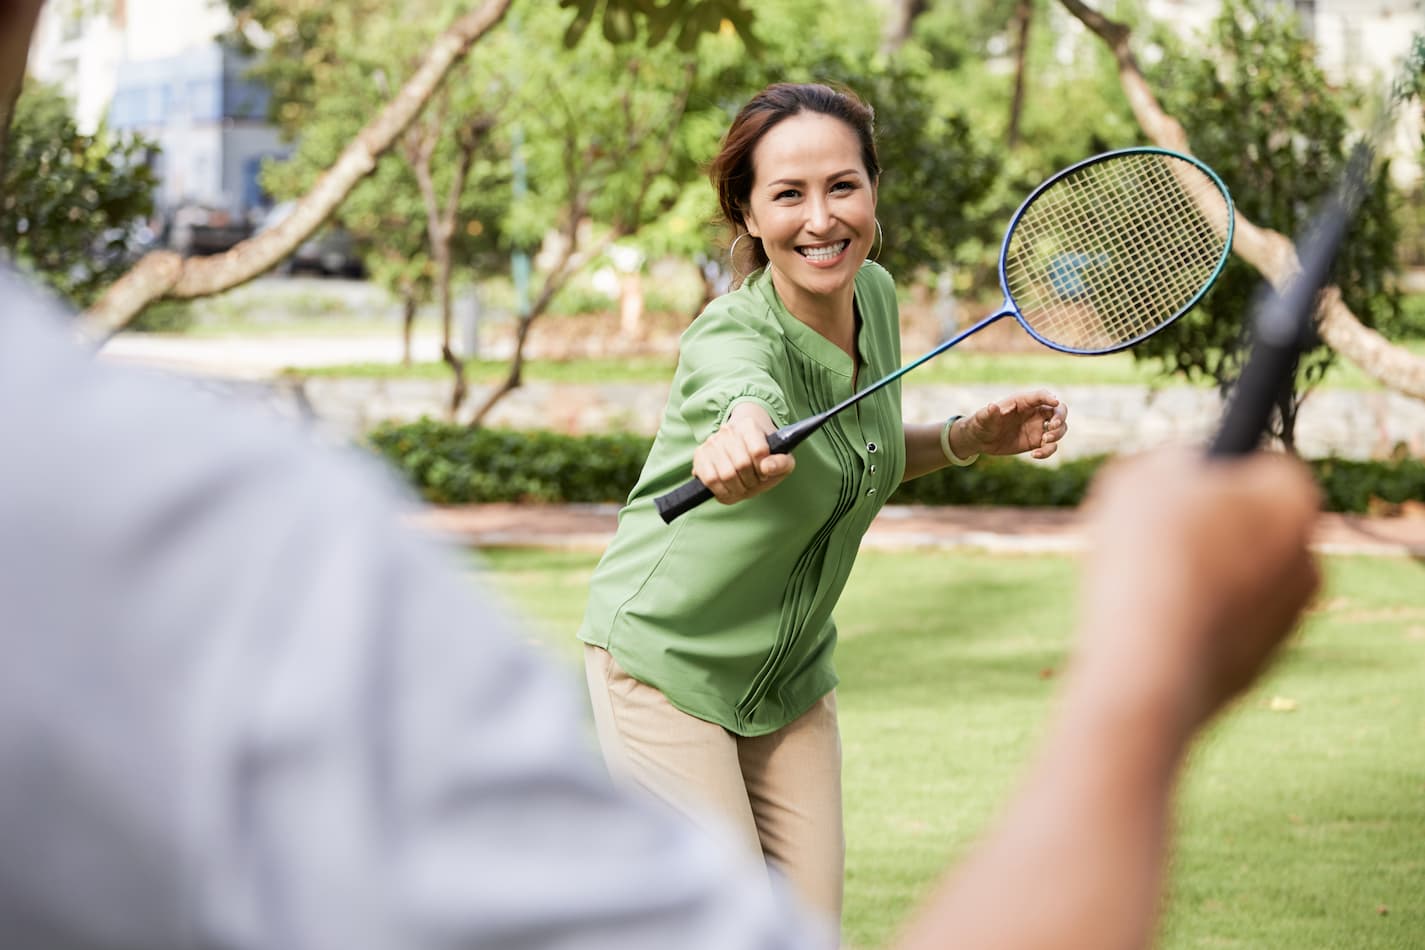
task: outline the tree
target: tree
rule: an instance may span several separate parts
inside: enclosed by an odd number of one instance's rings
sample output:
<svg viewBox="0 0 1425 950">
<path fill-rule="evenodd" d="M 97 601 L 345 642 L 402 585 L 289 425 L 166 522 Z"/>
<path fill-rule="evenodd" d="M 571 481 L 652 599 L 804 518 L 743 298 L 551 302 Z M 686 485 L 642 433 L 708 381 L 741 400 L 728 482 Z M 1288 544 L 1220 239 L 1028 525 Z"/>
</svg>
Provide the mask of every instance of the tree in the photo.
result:
<svg viewBox="0 0 1425 950">
<path fill-rule="evenodd" d="M 1240 213 L 1283 233 L 1295 233 L 1339 178 L 1348 143 L 1345 109 L 1321 72 L 1292 12 L 1249 7 L 1230 0 L 1213 24 L 1211 57 L 1166 56 L 1153 78 L 1167 93 L 1163 106 L 1181 116 L 1200 157 L 1228 181 Z M 1261 277 L 1241 260 L 1233 260 L 1206 300 L 1171 328 L 1133 349 L 1135 358 L 1158 360 L 1170 373 L 1213 379 L 1225 392 L 1240 374 L 1247 342 L 1242 315 L 1250 312 Z M 1336 279 L 1346 305 L 1371 325 L 1398 319 L 1399 304 L 1393 281 L 1397 230 L 1391 214 L 1392 186 L 1383 167 L 1338 257 Z M 1293 449 L 1295 419 L 1301 403 L 1326 374 L 1336 355 L 1328 346 L 1317 346 L 1303 356 L 1294 387 L 1280 395 L 1275 434 Z M 1282 116 L 1291 116 L 1291 130 L 1282 129 Z"/>
<path fill-rule="evenodd" d="M 103 340 L 119 330 L 147 304 L 164 297 L 195 298 L 233 288 L 275 266 L 320 227 L 418 115 L 454 65 L 464 59 L 471 47 L 503 18 L 512 0 L 487 0 L 480 7 L 457 17 L 434 39 L 418 69 L 295 206 L 293 213 L 276 227 L 239 244 L 221 256 L 185 259 L 169 252 L 151 252 L 119 280 L 85 313 L 83 323 L 90 335 Z M 652 24 L 651 38 L 671 35 L 671 25 L 681 22 L 676 41 L 719 29 L 724 18 L 735 26 L 752 22 L 742 0 L 674 0 L 661 7 L 652 7 L 644 0 L 573 0 L 577 15 L 568 35 L 579 36 L 601 10 L 607 34 L 625 21 Z M 299 0 L 303 11 L 316 6 L 308 0 Z"/>
<path fill-rule="evenodd" d="M 17 100 L 23 87 L 31 35 L 33 34 L 43 0 L 12 0 L 0 6 L 0 176 L 4 175 L 7 163 L 9 132 Z"/>
<path fill-rule="evenodd" d="M 11 160 L 4 171 L 0 207 L 0 249 L 75 303 L 83 307 L 132 263 L 130 245 L 136 230 L 152 214 L 155 180 L 147 163 L 156 146 L 136 135 L 80 134 L 72 117 L 70 104 L 55 87 L 30 82 L 18 100 L 10 133 Z"/>
<path fill-rule="evenodd" d="M 309 192 L 296 202 L 293 212 L 273 228 L 240 243 L 219 256 L 186 259 L 167 251 L 149 252 L 136 266 L 110 287 L 84 315 L 85 329 L 95 337 L 106 338 L 116 332 L 149 303 L 164 297 L 189 298 L 205 296 L 235 287 L 272 268 L 319 228 L 360 181 L 372 172 L 378 158 L 394 144 L 436 91 L 452 68 L 465 57 L 471 47 L 503 18 L 512 0 L 487 0 L 480 7 L 455 19 L 435 38 L 419 66 L 392 99 L 345 148 L 335 163 L 320 176 Z"/>
<path fill-rule="evenodd" d="M 1332 348 L 1390 389 L 1418 398 L 1425 398 L 1425 361 L 1401 347 L 1392 345 L 1380 334 L 1364 325 L 1343 301 L 1339 288 L 1329 286 L 1320 294 L 1315 325 L 1322 339 Z M 1107 18 L 1078 0 L 1059 0 L 1062 4 L 1111 50 L 1123 90 L 1144 133 L 1159 146 L 1186 153 L 1190 152 L 1187 133 L 1180 122 L 1162 108 L 1133 53 L 1130 27 Z M 1301 269 L 1291 240 L 1278 232 L 1255 224 L 1244 214 L 1237 215 L 1233 253 L 1254 267 L 1274 288 L 1281 289 Z M 1418 66 L 1421 53 L 1418 45 L 1411 59 Z"/>
<path fill-rule="evenodd" d="M 409 363 L 412 326 L 418 306 L 434 297 L 441 313 L 442 354 L 456 376 L 455 406 L 464 398 L 464 361 L 452 342 L 453 283 L 457 262 L 490 261 L 496 249 L 495 220 L 508 201 L 508 183 L 486 174 L 481 189 L 465 188 L 473 168 L 483 159 L 485 166 L 502 165 L 505 157 L 491 154 L 489 143 L 494 110 L 503 97 L 490 88 L 472 89 L 467 62 L 457 67 L 369 178 L 356 187 L 336 216 L 361 243 L 370 275 L 403 301 L 403 359 Z M 325 6 L 314 9 L 264 1 L 246 6 L 245 19 L 279 38 L 280 53 L 263 58 L 253 75 L 284 94 L 271 98 L 273 120 L 299 143 L 291 157 L 264 168 L 264 184 L 273 194 L 286 197 L 302 194 L 361 127 L 362 118 L 375 104 L 390 98 L 390 87 L 414 69 L 428 40 L 419 24 L 442 15 L 435 3 L 409 3 L 397 9 L 384 5 L 356 9 Z"/>
<path fill-rule="evenodd" d="M 531 254 L 547 242 L 547 260 L 527 308 L 517 315 L 514 350 L 508 372 L 473 410 L 471 424 L 478 427 L 501 398 L 521 385 L 525 347 L 532 327 L 575 273 L 607 248 L 669 212 L 677 203 L 693 162 L 682 150 L 679 133 L 696 75 L 696 57 L 673 46 L 653 44 L 651 33 L 619 45 L 585 36 L 557 55 L 536 60 L 527 55 L 531 45 L 551 48 L 550 30 L 563 29 L 556 20 L 532 13 L 519 19 L 518 29 L 501 36 L 471 75 L 477 88 L 508 78 L 509 91 L 497 134 L 514 148 L 516 140 L 528 173 L 529 193 L 512 202 L 501 229 L 514 248 Z"/>
</svg>

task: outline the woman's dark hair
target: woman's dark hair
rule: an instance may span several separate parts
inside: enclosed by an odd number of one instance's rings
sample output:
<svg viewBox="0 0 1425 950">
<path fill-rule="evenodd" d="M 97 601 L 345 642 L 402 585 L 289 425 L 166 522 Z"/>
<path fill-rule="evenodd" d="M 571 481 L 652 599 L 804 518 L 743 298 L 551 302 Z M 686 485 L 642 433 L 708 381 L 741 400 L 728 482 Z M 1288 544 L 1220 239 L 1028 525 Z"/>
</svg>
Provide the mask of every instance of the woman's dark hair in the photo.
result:
<svg viewBox="0 0 1425 950">
<path fill-rule="evenodd" d="M 860 140 L 862 161 L 871 182 L 879 180 L 880 170 L 874 138 L 874 116 L 872 108 L 848 88 L 823 84 L 778 83 L 768 86 L 751 99 L 738 113 L 723 140 L 720 150 L 710 164 L 709 175 L 717 194 L 721 213 L 735 236 L 746 232 L 744 210 L 749 200 L 754 180 L 753 152 L 766 133 L 781 121 L 806 111 L 841 119 Z M 734 272 L 745 273 L 765 265 L 768 260 L 760 239 L 749 236 L 741 243 L 751 245 L 744 251 L 740 244 L 736 249 L 738 256 L 751 261 L 750 266 L 742 267 L 733 259 Z"/>
</svg>

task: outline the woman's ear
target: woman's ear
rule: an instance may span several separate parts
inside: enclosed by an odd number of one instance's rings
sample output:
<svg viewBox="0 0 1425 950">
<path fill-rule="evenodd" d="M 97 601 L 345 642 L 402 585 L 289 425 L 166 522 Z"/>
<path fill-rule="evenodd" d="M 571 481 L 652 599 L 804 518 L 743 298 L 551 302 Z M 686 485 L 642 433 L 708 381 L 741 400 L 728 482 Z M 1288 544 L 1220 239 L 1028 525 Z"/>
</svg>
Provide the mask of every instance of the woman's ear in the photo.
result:
<svg viewBox="0 0 1425 950">
<path fill-rule="evenodd" d="M 744 206 L 742 209 L 742 226 L 751 237 L 760 238 L 760 229 L 757 225 L 750 209 Z"/>
</svg>

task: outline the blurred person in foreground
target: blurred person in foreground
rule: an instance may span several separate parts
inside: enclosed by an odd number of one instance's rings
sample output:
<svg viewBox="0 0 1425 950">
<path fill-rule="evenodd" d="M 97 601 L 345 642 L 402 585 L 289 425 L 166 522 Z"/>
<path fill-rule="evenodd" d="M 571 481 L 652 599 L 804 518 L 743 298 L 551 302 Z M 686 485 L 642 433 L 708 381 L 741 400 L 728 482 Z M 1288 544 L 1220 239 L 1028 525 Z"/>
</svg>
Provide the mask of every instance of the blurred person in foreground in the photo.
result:
<svg viewBox="0 0 1425 950">
<path fill-rule="evenodd" d="M 97 363 L 68 340 L 61 315 L 10 272 L 0 272 L 0 645 L 0 946 L 43 948 L 717 948 L 833 948 L 837 934 L 747 854 L 636 788 L 611 781 L 593 748 L 575 680 L 529 648 L 495 602 L 453 559 L 403 525 L 405 506 L 377 462 L 320 449 L 265 414 L 199 395 L 180 382 Z M 1089 538 L 1073 658 L 1044 744 L 999 821 L 908 919 L 896 946 L 1112 948 L 1150 945 L 1159 907 L 1175 778 L 1194 734 L 1262 670 L 1318 586 L 1308 542 L 1318 498 L 1304 466 L 1279 456 L 1213 463 L 1184 450 L 1119 463 L 1098 480 L 1087 514 Z"/>
</svg>

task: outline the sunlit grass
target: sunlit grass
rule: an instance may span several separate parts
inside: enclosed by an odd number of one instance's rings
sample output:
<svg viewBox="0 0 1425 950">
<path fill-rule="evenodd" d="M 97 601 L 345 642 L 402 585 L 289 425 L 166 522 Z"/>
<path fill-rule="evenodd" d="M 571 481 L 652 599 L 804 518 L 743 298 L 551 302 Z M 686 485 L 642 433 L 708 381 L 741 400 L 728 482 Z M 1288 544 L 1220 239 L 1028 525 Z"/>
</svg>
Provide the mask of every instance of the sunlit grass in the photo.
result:
<svg viewBox="0 0 1425 950">
<path fill-rule="evenodd" d="M 1170 902 L 1158 946 L 1165 948 L 1398 948 L 1420 945 L 1425 921 L 1425 686 L 1425 565 L 1408 558 L 1331 558 L 1321 604 L 1270 675 L 1213 728 L 1191 758 L 1181 793 Z M 1043 726 L 1066 653 L 1076 565 L 1065 556 L 866 552 L 860 559 L 838 612 L 841 636 L 838 652 L 848 846 L 846 933 L 859 948 L 881 945 L 938 873 L 983 833 L 1012 787 Z M 498 589 L 526 611 L 538 637 L 561 662 L 577 663 L 575 636 L 595 555 L 580 552 L 492 551 L 482 558 Z M 1085 756 L 1114 754 L 1111 747 L 1084 751 Z"/>
<path fill-rule="evenodd" d="M 1200 379 L 1190 382 L 1181 377 L 1165 376 L 1154 361 L 1139 361 L 1127 352 L 1092 357 L 1068 355 L 1051 351 L 1000 353 L 951 350 L 905 376 L 905 385 L 943 384 L 966 385 L 1021 384 L 1060 386 L 1094 386 L 1123 385 L 1161 387 L 1189 385 L 1212 389 L 1214 382 Z M 525 362 L 523 373 L 528 380 L 577 384 L 641 383 L 666 383 L 672 378 L 675 356 L 660 357 L 563 361 L 536 359 Z M 364 363 L 317 367 L 291 367 L 287 372 L 305 376 L 381 379 L 452 379 L 450 366 L 438 361 L 425 361 L 406 367 L 393 363 Z M 1338 359 L 1321 385 L 1328 389 L 1378 390 L 1384 387 L 1344 359 Z M 473 360 L 465 366 L 468 381 L 495 380 L 509 371 L 507 360 Z M 1401 344 L 1425 358 L 1425 340 Z"/>
</svg>

